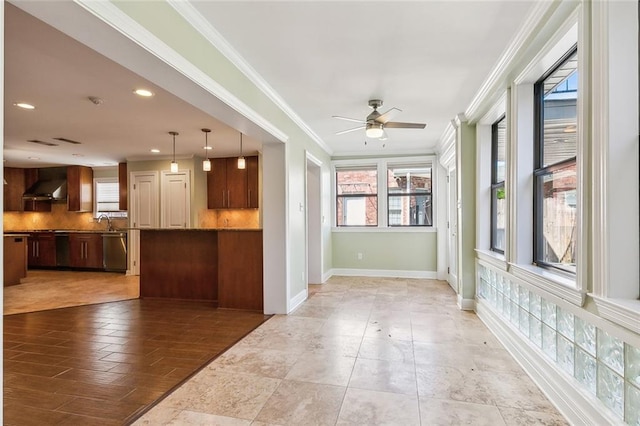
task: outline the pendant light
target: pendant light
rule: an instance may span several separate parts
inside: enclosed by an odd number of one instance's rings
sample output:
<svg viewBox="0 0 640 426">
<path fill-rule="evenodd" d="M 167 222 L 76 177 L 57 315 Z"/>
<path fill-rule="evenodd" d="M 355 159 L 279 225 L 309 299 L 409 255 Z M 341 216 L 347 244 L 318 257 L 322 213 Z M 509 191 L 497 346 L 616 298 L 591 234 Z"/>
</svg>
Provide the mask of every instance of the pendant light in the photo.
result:
<svg viewBox="0 0 640 426">
<path fill-rule="evenodd" d="M 238 169 L 245 169 L 246 167 L 246 163 L 245 158 L 242 154 L 242 133 L 240 133 L 240 156 L 238 157 L 237 166 Z"/>
<path fill-rule="evenodd" d="M 208 128 L 204 128 L 200 130 L 205 133 L 205 151 L 206 157 L 204 161 L 203 159 L 203 171 L 207 172 L 211 171 L 211 162 L 208 157 L 208 149 L 209 151 L 208 142 L 208 133 L 212 131 Z"/>
<path fill-rule="evenodd" d="M 178 132 L 172 131 L 168 133 L 173 136 L 173 159 L 170 166 L 170 170 L 173 174 L 178 172 L 178 164 L 175 159 L 175 136 L 179 134 Z"/>
</svg>

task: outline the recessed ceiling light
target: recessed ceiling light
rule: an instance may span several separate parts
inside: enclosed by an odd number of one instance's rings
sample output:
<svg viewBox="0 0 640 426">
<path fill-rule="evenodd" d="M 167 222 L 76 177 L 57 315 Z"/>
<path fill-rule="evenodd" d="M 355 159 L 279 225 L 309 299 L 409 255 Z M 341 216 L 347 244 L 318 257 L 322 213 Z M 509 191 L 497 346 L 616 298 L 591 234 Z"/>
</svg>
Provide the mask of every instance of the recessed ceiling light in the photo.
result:
<svg viewBox="0 0 640 426">
<path fill-rule="evenodd" d="M 146 89 L 137 89 L 133 91 L 136 94 L 143 97 L 150 97 L 154 95 L 154 93 Z"/>
<path fill-rule="evenodd" d="M 38 157 L 28 157 L 28 159 L 33 160 L 40 160 L 40 158 Z"/>
<path fill-rule="evenodd" d="M 84 157 L 84 156 L 83 154 L 73 153 L 72 156 L 77 157 Z"/>
<path fill-rule="evenodd" d="M 206 147 L 202 147 L 206 150 L 211 150 L 214 148 L 210 146 L 204 146 Z"/>
<path fill-rule="evenodd" d="M 158 153 L 161 151 L 158 149 L 151 149 L 150 151 L 153 153 Z"/>
<path fill-rule="evenodd" d="M 35 106 L 27 103 L 17 102 L 19 103 L 14 103 L 14 106 L 24 109 L 31 110 L 35 109 Z"/>
</svg>

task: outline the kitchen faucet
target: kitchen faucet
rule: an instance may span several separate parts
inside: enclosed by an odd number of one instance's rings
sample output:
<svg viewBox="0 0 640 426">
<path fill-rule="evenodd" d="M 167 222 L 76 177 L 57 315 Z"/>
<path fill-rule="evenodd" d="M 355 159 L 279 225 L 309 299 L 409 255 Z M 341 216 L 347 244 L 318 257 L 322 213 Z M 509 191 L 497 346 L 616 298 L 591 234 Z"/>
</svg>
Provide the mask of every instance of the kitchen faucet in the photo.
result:
<svg viewBox="0 0 640 426">
<path fill-rule="evenodd" d="M 98 223 L 101 223 L 102 219 L 104 219 L 106 218 L 108 223 L 107 226 L 107 231 L 112 231 L 114 230 L 112 224 L 111 218 L 106 214 L 102 213 L 104 214 L 100 214 L 97 220 Z"/>
</svg>

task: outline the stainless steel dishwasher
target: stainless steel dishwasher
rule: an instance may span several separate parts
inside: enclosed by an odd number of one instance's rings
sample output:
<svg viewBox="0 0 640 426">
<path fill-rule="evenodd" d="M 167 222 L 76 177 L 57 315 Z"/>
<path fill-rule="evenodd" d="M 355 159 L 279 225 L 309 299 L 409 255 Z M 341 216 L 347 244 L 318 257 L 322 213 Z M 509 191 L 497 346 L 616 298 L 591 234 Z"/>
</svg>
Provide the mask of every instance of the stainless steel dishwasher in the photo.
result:
<svg viewBox="0 0 640 426">
<path fill-rule="evenodd" d="M 127 233 L 122 231 L 102 233 L 103 243 L 103 263 L 105 271 L 125 272 L 127 268 Z"/>
</svg>

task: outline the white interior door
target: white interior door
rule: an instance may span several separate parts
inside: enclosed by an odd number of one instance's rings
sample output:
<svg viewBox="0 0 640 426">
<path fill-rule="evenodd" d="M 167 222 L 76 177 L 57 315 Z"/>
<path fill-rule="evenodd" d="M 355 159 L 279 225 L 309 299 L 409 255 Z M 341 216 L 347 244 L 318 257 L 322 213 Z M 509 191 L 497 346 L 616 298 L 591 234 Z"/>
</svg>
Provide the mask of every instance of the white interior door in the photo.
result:
<svg viewBox="0 0 640 426">
<path fill-rule="evenodd" d="M 134 275 L 139 275 L 139 249 L 140 237 L 138 229 L 143 228 L 157 228 L 159 225 L 159 197 L 158 172 L 131 172 L 129 181 L 130 185 L 129 191 L 130 197 L 130 222 L 132 227 L 137 229 L 131 230 L 128 234 L 129 268 L 130 273 Z"/>
<path fill-rule="evenodd" d="M 161 196 L 161 224 L 162 228 L 173 228 L 177 229 L 190 227 L 190 175 L 188 171 L 184 171 L 173 173 L 163 171 L 162 175 Z"/>
<path fill-rule="evenodd" d="M 449 226 L 448 233 L 448 251 L 449 255 L 448 276 L 448 281 L 451 287 L 458 293 L 458 277 L 457 264 L 458 242 L 457 238 L 458 230 L 458 211 L 457 188 L 457 176 L 456 169 L 450 169 L 448 176 L 448 222 Z"/>
</svg>

